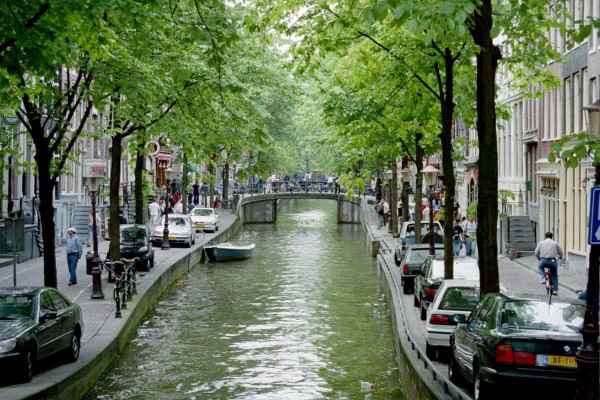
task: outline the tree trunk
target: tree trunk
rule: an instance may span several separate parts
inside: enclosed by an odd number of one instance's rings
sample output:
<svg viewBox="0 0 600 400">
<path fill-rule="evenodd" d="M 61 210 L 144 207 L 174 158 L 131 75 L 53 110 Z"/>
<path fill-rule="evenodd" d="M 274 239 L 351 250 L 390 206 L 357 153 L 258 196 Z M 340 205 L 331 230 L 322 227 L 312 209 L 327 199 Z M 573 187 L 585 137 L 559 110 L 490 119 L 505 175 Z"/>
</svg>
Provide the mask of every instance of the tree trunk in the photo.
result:
<svg viewBox="0 0 600 400">
<path fill-rule="evenodd" d="M 492 27 L 492 8 L 490 0 L 482 0 L 481 6 L 473 14 L 474 25 L 471 30 L 471 34 L 475 42 L 481 49 L 477 55 L 477 127 L 480 151 L 479 160 L 478 200 L 477 213 L 478 222 L 477 233 L 481 289 L 481 295 L 499 291 L 497 235 L 498 201 L 497 203 L 498 179 L 495 98 L 495 75 L 498 61 L 501 57 L 499 49 L 494 45 L 490 34 Z"/>
<path fill-rule="evenodd" d="M 188 195 L 187 197 L 189 185 L 188 168 L 188 161 L 185 152 L 183 152 L 183 175 L 181 181 L 181 192 L 182 212 L 187 215 L 188 207 Z"/>
<path fill-rule="evenodd" d="M 415 243 L 422 243 L 421 231 L 422 217 L 421 210 L 423 187 L 423 177 L 421 172 L 423 167 L 424 150 L 421 145 L 422 133 L 417 133 L 415 136 L 416 147 L 415 158 L 416 156 L 415 163 L 417 169 L 416 176 L 415 190 L 413 191 L 414 195 L 415 209 Z"/>
<path fill-rule="evenodd" d="M 392 230 L 393 236 L 397 235 L 398 231 L 398 212 L 397 201 L 398 203 L 397 194 L 397 186 L 398 182 L 397 165 L 395 161 L 392 165 L 392 183 L 390 188 L 391 192 L 391 202 L 390 206 L 392 222 Z"/>
<path fill-rule="evenodd" d="M 122 135 L 116 135 L 112 137 L 111 160 L 110 178 L 109 185 L 110 190 L 109 201 L 110 240 L 108 256 L 111 260 L 120 260 L 120 255 L 119 238 L 120 234 L 119 211 L 119 196 L 121 164 L 121 147 Z"/>
<path fill-rule="evenodd" d="M 39 183 L 39 193 L 40 203 L 39 207 L 43 241 L 44 279 L 44 286 L 57 288 L 57 270 L 55 254 L 56 247 L 55 244 L 55 228 L 53 200 L 53 191 L 55 184 L 50 177 L 49 168 L 49 163 L 37 156 L 36 159 L 39 173 L 38 177 Z"/>
<path fill-rule="evenodd" d="M 453 114 L 455 105 L 453 99 L 453 70 L 454 62 L 450 49 L 446 48 L 444 54 L 446 83 L 445 84 L 445 95 L 443 99 L 441 110 L 442 118 L 442 130 L 440 136 L 442 144 L 442 159 L 444 179 L 446 187 L 444 213 L 444 251 L 446 256 L 444 258 L 444 265 L 445 279 L 453 279 L 453 268 L 454 262 L 453 245 L 453 210 L 455 195 L 455 185 L 454 168 L 452 158 L 453 149 L 452 142 Z M 452 216 L 451 218 L 447 218 L 447 216 Z"/>
<path fill-rule="evenodd" d="M 145 219 L 144 216 L 146 212 L 145 200 L 143 196 L 144 168 L 144 154 L 143 156 L 138 148 L 136 153 L 136 157 L 135 172 L 134 171 L 135 179 L 134 195 L 135 199 L 135 224 L 143 224 Z"/>
</svg>

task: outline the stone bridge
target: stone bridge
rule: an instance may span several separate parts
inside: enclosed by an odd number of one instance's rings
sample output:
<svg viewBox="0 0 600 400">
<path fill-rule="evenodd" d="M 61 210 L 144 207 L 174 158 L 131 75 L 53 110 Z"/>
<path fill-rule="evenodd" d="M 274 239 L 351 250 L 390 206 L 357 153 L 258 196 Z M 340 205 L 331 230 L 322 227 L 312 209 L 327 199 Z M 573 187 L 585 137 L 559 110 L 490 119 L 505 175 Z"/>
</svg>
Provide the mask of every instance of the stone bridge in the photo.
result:
<svg viewBox="0 0 600 400">
<path fill-rule="evenodd" d="M 360 223 L 360 217 L 361 197 L 355 197 L 350 198 L 342 194 L 315 192 L 279 192 L 275 193 L 248 196 L 241 198 L 237 211 L 242 222 L 247 224 L 252 223 L 275 223 L 277 220 L 277 206 L 280 201 L 288 199 L 323 199 L 337 201 L 337 223 Z"/>
</svg>

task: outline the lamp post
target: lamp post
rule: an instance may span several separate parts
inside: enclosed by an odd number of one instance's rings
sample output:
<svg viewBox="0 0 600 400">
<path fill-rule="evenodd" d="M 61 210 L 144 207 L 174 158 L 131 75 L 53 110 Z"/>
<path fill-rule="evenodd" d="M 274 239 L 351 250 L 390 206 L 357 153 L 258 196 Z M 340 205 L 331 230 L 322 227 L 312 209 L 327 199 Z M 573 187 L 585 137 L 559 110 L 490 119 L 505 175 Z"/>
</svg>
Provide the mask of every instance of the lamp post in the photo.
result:
<svg viewBox="0 0 600 400">
<path fill-rule="evenodd" d="M 600 244 L 591 244 L 589 262 L 586 307 L 583 324 L 580 328 L 583 340 L 575 356 L 577 363 L 577 371 L 576 398 L 580 400 L 598 400 L 599 394 L 598 378 L 599 374 L 599 347 L 598 342 L 599 332 L 598 309 L 600 248 Z M 596 135 L 600 133 L 600 100 L 599 100 L 584 108 L 587 113 L 589 126 L 588 127 L 589 132 Z M 594 159 L 595 173 L 595 187 L 600 186 L 600 162 Z M 592 220 L 588 229 L 592 229 Z"/>
<path fill-rule="evenodd" d="M 436 183 L 437 177 L 440 171 L 436 168 L 430 165 L 421 171 L 423 175 L 425 184 L 429 189 L 429 246 L 431 255 L 435 255 L 434 227 L 433 218 L 433 209 L 434 191 L 434 187 Z"/>
<path fill-rule="evenodd" d="M 304 181 L 305 183 L 305 192 L 308 192 L 308 187 L 309 169 L 309 150 L 305 148 L 306 169 L 306 173 Z"/>
<path fill-rule="evenodd" d="M 92 237 L 93 239 L 93 249 L 92 268 L 91 272 L 93 285 L 92 290 L 91 299 L 103 299 L 104 297 L 101 281 L 101 274 L 102 272 L 100 264 L 100 260 L 98 250 L 98 241 L 96 213 L 96 197 L 98 192 L 101 179 L 101 175 L 93 172 L 88 176 L 86 177 L 88 189 L 91 199 L 92 209 L 93 231 Z"/>
<path fill-rule="evenodd" d="M 393 225 L 391 207 L 393 206 L 392 203 L 392 177 L 393 173 L 392 170 L 387 170 L 385 173 L 386 177 L 388 181 L 388 199 L 389 211 L 390 215 L 388 216 L 389 220 L 388 227 L 388 231 L 389 233 L 393 233 Z"/>
<path fill-rule="evenodd" d="M 169 238 L 168 219 L 169 197 L 169 187 L 171 180 L 174 176 L 174 172 L 171 167 L 164 170 L 164 174 L 166 179 L 166 184 L 165 186 L 166 190 L 166 194 L 164 210 L 164 223 L 163 238 L 161 246 L 161 250 L 170 250 Z"/>
<path fill-rule="evenodd" d="M 410 219 L 409 215 L 409 211 L 408 188 L 410 185 L 410 179 L 411 171 L 407 166 L 401 170 L 402 180 L 403 180 L 402 203 L 402 222 L 408 221 Z"/>
</svg>

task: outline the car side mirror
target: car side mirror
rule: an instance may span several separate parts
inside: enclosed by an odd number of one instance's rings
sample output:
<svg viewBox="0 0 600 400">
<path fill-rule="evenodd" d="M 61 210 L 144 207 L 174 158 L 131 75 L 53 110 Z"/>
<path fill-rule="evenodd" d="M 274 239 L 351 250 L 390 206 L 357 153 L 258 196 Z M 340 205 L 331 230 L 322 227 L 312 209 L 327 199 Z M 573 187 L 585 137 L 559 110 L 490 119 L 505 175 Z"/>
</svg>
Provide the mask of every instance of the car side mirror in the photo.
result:
<svg viewBox="0 0 600 400">
<path fill-rule="evenodd" d="M 48 312 L 46 312 L 43 314 L 42 315 L 40 319 L 42 323 L 43 322 L 47 320 L 56 319 L 57 317 L 57 312 L 55 311 L 50 311 Z"/>
<path fill-rule="evenodd" d="M 454 316 L 453 314 L 452 321 L 456 324 L 464 324 L 466 321 L 466 317 L 462 314 L 455 314 Z"/>
</svg>

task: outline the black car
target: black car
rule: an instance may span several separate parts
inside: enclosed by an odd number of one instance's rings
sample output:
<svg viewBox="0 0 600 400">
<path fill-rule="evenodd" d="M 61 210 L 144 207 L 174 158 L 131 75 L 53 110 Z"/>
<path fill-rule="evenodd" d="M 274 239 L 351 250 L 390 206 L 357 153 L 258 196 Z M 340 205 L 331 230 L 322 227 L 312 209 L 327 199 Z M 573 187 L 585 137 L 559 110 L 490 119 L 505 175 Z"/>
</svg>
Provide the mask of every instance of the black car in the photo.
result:
<svg viewBox="0 0 600 400">
<path fill-rule="evenodd" d="M 401 274 L 401 281 L 403 288 L 403 293 L 408 294 L 414 292 L 414 280 L 416 275 L 421 273 L 423 264 L 430 254 L 430 244 L 414 244 L 409 247 L 399 265 Z M 443 245 L 435 245 L 435 252 L 436 258 L 443 259 L 444 251 Z"/>
<path fill-rule="evenodd" d="M 477 304 L 466 321 L 464 315 L 455 315 L 453 320 L 459 324 L 450 336 L 450 345 L 451 351 L 448 369 L 450 379 L 455 382 L 466 380 L 473 385 L 475 399 L 483 399 L 505 387 L 510 387 L 513 393 L 517 393 L 515 385 L 524 384 L 528 390 L 541 388 L 570 389 L 575 385 L 577 367 L 574 355 L 583 341 L 579 329 L 584 319 L 585 305 L 582 301 L 523 295 L 511 295 L 500 293 L 486 294 Z"/>
<path fill-rule="evenodd" d="M 136 266 L 136 270 L 147 271 L 154 266 L 154 250 L 151 241 L 151 230 L 145 225 L 121 225 L 120 230 L 120 255 L 122 258 L 131 259 L 137 257 Z"/>
<path fill-rule="evenodd" d="M 78 359 L 80 352 L 80 345 L 83 328 L 83 321 L 80 307 L 54 288 L 42 287 L 6 287 L 0 289 L 0 363 L 2 371 L 11 371 L 20 382 L 29 382 L 32 378 L 35 366 L 38 362 L 51 356 L 60 355 L 66 362 L 73 362 Z"/>
</svg>

